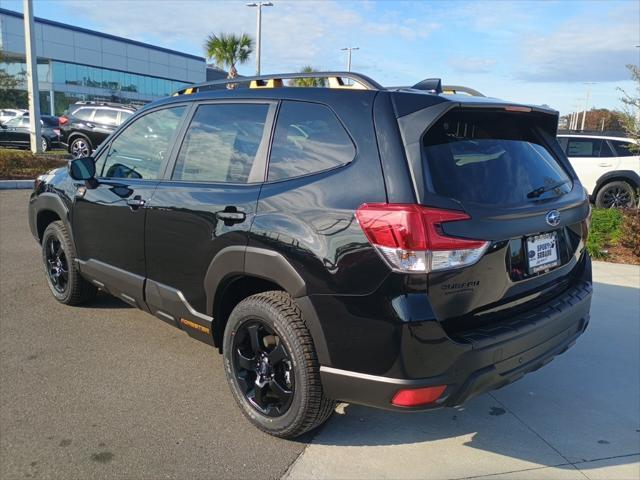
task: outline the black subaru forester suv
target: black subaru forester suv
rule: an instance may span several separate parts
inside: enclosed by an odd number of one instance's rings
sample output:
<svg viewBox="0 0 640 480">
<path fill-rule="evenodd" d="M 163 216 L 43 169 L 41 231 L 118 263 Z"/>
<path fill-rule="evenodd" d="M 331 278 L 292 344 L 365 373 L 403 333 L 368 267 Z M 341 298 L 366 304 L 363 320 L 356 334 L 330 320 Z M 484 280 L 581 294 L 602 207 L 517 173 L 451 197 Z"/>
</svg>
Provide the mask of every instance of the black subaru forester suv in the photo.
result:
<svg viewBox="0 0 640 480">
<path fill-rule="evenodd" d="M 220 89 L 219 82 L 193 86 L 143 108 L 106 140 L 92 158 L 78 159 L 37 179 L 28 210 L 31 230 L 42 247 L 42 259 L 49 287 L 57 300 L 71 306 L 91 300 L 99 288 L 220 349 L 231 391 L 248 420 L 274 436 L 295 437 L 323 423 L 331 414 L 337 400 L 408 412 L 460 404 L 477 394 L 499 388 L 539 368 L 567 349 L 587 327 L 592 290 L 591 262 L 585 248 L 590 210 L 589 199 L 556 140 L 557 112 L 478 96 L 443 93 L 440 80 L 426 80 L 411 88 L 386 89 L 363 75 L 341 72 L 323 73 L 331 88 L 286 88 L 282 79 L 306 76 L 298 74 L 243 79 L 251 88 Z"/>
</svg>

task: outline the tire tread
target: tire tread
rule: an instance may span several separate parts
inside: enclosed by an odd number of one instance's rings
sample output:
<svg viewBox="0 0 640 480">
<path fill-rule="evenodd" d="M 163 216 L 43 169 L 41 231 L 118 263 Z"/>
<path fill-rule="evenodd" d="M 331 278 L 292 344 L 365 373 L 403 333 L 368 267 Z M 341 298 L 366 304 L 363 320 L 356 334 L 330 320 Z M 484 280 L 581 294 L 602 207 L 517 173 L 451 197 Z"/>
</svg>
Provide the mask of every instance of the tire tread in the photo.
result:
<svg viewBox="0 0 640 480">
<path fill-rule="evenodd" d="M 283 334 L 293 336 L 297 341 L 299 358 L 303 359 L 299 366 L 305 370 L 308 381 L 308 391 L 307 404 L 303 414 L 295 423 L 280 431 L 275 431 L 268 429 L 256 422 L 242 409 L 246 417 L 259 428 L 267 433 L 283 438 L 292 438 L 297 437 L 317 427 L 326 421 L 334 411 L 336 402 L 327 398 L 324 394 L 319 372 L 319 363 L 312 338 L 303 318 L 302 313 L 292 297 L 284 291 L 268 291 L 253 295 L 240 302 L 236 308 L 251 303 L 272 312 L 286 320 Z"/>
</svg>

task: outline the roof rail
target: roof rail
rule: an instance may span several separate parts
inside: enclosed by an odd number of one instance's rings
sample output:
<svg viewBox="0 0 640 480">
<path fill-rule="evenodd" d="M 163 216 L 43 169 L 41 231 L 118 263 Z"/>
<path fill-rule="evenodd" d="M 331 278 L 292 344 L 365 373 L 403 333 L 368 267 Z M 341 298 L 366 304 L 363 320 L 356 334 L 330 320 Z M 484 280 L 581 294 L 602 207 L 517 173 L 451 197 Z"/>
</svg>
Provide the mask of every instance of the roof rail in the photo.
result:
<svg viewBox="0 0 640 480">
<path fill-rule="evenodd" d="M 231 84 L 241 85 L 248 84 L 250 88 L 272 88 L 284 85 L 283 79 L 323 78 L 328 79 L 329 88 L 359 89 L 368 90 L 383 90 L 384 88 L 374 80 L 364 75 L 354 72 L 332 71 L 330 72 L 296 73 L 273 74 L 249 77 L 238 77 L 233 79 L 217 80 L 196 84 L 190 85 L 175 92 L 173 96 L 191 94 L 203 91 L 214 89 Z M 344 82 L 351 79 L 352 83 Z"/>
<path fill-rule="evenodd" d="M 106 106 L 113 107 L 117 108 L 136 109 L 140 107 L 132 104 L 124 104 L 115 102 L 99 101 L 76 101 L 73 105 L 83 105 Z"/>
<path fill-rule="evenodd" d="M 472 96 L 479 97 L 485 97 L 485 95 L 478 91 L 472 88 L 463 86 L 451 85 L 446 85 L 442 87 L 445 94 L 450 94 L 465 93 Z"/>
</svg>

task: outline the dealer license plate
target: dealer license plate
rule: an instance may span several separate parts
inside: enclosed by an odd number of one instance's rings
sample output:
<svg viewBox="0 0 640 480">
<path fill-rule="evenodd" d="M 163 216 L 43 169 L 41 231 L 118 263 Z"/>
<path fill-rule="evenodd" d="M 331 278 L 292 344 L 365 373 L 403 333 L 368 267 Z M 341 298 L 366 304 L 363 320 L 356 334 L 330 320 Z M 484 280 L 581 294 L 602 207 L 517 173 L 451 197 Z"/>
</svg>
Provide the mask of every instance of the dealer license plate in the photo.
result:
<svg viewBox="0 0 640 480">
<path fill-rule="evenodd" d="M 529 273 L 534 273 L 559 265 L 557 241 L 557 232 L 550 232 L 548 233 L 532 236 L 526 238 Z"/>
</svg>

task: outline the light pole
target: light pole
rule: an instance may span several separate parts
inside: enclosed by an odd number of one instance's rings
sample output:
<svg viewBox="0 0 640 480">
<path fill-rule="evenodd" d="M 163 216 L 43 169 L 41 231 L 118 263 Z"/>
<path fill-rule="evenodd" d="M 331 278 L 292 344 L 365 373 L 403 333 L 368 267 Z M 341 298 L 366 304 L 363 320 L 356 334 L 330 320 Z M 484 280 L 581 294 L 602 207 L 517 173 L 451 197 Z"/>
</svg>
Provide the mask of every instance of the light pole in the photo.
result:
<svg viewBox="0 0 640 480">
<path fill-rule="evenodd" d="M 24 21 L 25 43 L 27 74 L 27 82 L 29 109 L 29 121 L 30 145 L 32 153 L 38 153 L 42 151 L 39 96 L 39 88 L 37 74 L 37 57 L 35 47 L 35 30 L 33 14 L 32 0 L 24 0 L 23 5 L 24 14 L 23 15 Z"/>
<path fill-rule="evenodd" d="M 341 49 L 341 51 L 348 51 L 348 55 L 347 70 L 349 72 L 351 72 L 352 58 L 352 51 L 357 50 L 359 50 L 359 47 L 346 47 Z"/>
<path fill-rule="evenodd" d="M 587 90 L 585 100 L 585 104 L 584 109 L 581 126 L 581 131 L 584 131 L 585 125 L 586 117 L 588 106 L 590 96 L 591 86 L 592 85 L 596 84 L 596 82 L 585 82 L 585 85 L 587 85 Z"/>
<path fill-rule="evenodd" d="M 260 75 L 261 65 L 260 66 L 261 58 L 261 11 L 262 7 L 269 7 L 273 6 L 273 2 L 254 2 L 245 4 L 249 7 L 257 7 L 257 24 L 256 57 L 256 75 L 259 76 Z"/>
</svg>

